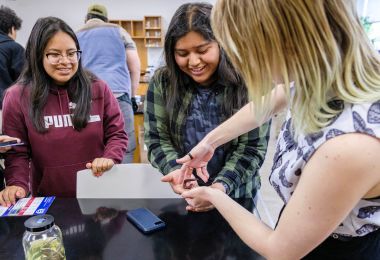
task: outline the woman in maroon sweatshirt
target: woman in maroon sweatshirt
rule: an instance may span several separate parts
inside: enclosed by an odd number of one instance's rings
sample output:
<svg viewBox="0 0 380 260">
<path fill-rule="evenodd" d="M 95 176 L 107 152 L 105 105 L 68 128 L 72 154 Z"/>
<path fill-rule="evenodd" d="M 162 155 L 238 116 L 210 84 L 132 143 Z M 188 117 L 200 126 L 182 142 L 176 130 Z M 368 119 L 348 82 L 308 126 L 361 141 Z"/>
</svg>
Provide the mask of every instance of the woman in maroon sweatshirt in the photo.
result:
<svg viewBox="0 0 380 260">
<path fill-rule="evenodd" d="M 81 53 L 78 41 L 72 29 L 62 20 L 52 17 L 38 19 L 33 28 L 26 47 L 26 56 L 27 60 L 23 71 L 17 83 L 5 93 L 3 109 L 4 133 L 18 138 L 26 145 L 14 147 L 13 152 L 6 155 L 5 172 L 6 188 L 0 192 L 0 205 L 9 205 L 19 198 L 25 197 L 30 190 L 33 196 L 45 196 L 52 195 L 62 197 L 76 197 L 76 172 L 85 168 L 91 168 L 95 176 L 99 176 L 105 171 L 111 168 L 114 163 L 120 163 L 127 146 L 127 136 L 124 130 L 124 122 L 117 102 L 106 84 L 82 68 L 80 60 Z"/>
</svg>

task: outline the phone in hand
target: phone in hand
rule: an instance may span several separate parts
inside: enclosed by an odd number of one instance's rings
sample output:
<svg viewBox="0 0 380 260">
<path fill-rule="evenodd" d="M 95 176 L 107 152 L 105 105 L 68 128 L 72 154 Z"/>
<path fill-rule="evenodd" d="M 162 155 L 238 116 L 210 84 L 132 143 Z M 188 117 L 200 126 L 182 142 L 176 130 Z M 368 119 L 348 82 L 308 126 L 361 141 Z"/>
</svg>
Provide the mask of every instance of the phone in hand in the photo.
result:
<svg viewBox="0 0 380 260">
<path fill-rule="evenodd" d="M 126 213 L 126 215 L 127 219 L 131 222 L 141 231 L 145 234 L 148 234 L 158 230 L 163 229 L 166 225 L 164 221 L 163 221 L 159 218 L 153 213 L 149 210 L 145 208 L 136 208 L 138 209 L 131 210 Z"/>
<path fill-rule="evenodd" d="M 5 147 L 9 147 L 23 145 L 25 144 L 22 142 L 18 143 L 17 140 L 10 140 L 12 141 L 0 142 L 0 148 Z"/>
</svg>

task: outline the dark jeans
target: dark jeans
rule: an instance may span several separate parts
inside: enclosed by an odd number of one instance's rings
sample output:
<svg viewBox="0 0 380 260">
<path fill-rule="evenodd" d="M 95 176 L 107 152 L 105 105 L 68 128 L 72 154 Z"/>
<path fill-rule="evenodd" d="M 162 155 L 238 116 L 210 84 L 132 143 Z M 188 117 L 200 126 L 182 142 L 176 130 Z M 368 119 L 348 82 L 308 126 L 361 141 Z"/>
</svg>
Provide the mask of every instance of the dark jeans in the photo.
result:
<svg viewBox="0 0 380 260">
<path fill-rule="evenodd" d="M 126 152 L 123 158 L 122 163 L 132 163 L 133 161 L 133 155 L 136 148 L 136 135 L 134 125 L 134 115 L 131 101 L 129 96 L 126 92 L 125 94 L 117 98 L 122 115 L 124 119 L 124 129 L 128 136 L 128 144 Z"/>
</svg>

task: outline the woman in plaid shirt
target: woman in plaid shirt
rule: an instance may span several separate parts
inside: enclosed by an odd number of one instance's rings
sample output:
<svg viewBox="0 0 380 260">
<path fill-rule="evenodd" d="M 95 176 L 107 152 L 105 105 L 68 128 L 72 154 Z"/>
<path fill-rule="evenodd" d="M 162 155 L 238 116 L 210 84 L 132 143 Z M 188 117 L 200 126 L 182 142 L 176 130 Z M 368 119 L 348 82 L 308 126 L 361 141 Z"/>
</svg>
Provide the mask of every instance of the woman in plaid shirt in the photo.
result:
<svg viewBox="0 0 380 260">
<path fill-rule="evenodd" d="M 187 188 L 180 172 L 181 165 L 176 163 L 176 159 L 185 155 L 209 132 L 232 115 L 248 102 L 248 94 L 244 84 L 227 59 L 224 52 L 215 40 L 210 24 L 211 5 L 203 3 L 188 3 L 179 7 L 171 20 L 165 39 L 165 54 L 166 66 L 157 70 L 150 83 L 145 101 L 145 142 L 148 148 L 148 160 L 165 175 L 161 181 L 169 182 L 176 193 L 180 194 Z M 266 153 L 269 136 L 269 123 L 262 126 L 239 137 L 217 149 L 207 169 L 211 176 L 206 183 L 199 178 L 188 186 L 206 185 L 223 191 L 233 198 L 253 198 L 260 185 L 258 170 L 262 164 Z M 205 204 L 195 208 L 188 206 L 187 210 L 198 211 L 207 211 L 214 207 L 210 204 Z"/>
</svg>

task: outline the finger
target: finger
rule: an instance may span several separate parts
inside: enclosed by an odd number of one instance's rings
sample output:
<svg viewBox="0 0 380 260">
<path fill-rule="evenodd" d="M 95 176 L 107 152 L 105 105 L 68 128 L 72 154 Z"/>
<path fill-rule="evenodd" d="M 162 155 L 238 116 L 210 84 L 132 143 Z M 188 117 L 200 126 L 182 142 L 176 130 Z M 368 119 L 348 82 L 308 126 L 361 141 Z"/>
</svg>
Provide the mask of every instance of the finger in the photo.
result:
<svg viewBox="0 0 380 260">
<path fill-rule="evenodd" d="M 161 181 L 164 182 L 172 182 L 173 181 L 173 177 L 169 174 L 168 175 L 164 175 L 166 176 L 161 177 Z"/>
<path fill-rule="evenodd" d="M 203 182 L 207 183 L 209 176 L 209 175 L 207 171 L 206 167 L 202 167 L 200 168 L 196 168 L 196 172 L 197 176 L 201 178 Z"/>
<path fill-rule="evenodd" d="M 18 190 L 18 188 L 14 188 L 10 190 L 9 195 L 9 199 L 11 204 L 14 205 L 16 202 L 16 194 Z"/>
<path fill-rule="evenodd" d="M 182 168 L 181 166 L 180 171 L 177 176 L 177 183 L 183 183 L 184 180 L 187 172 L 188 168 L 186 165 L 182 165 Z"/>
<path fill-rule="evenodd" d="M 177 194 L 181 195 L 185 190 L 186 189 L 183 189 L 182 185 L 171 185 L 174 192 Z"/>
<path fill-rule="evenodd" d="M 187 172 L 186 170 L 185 177 L 186 179 L 191 178 L 195 178 L 194 174 L 193 176 L 194 168 L 190 167 L 188 167 Z"/>
<path fill-rule="evenodd" d="M 99 177 L 103 175 L 103 174 L 107 169 L 107 159 L 103 158 L 98 158 L 97 165 L 96 164 L 96 169 L 97 177 Z"/>
<path fill-rule="evenodd" d="M 102 166 L 101 170 L 104 174 L 104 172 L 109 170 L 112 166 L 111 164 L 111 160 L 107 158 L 102 158 Z"/>
<path fill-rule="evenodd" d="M 6 203 L 4 199 L 3 200 L 4 189 L 0 194 L 0 205 L 4 207 L 6 207 Z"/>
<path fill-rule="evenodd" d="M 176 159 L 176 161 L 177 163 L 182 164 L 189 162 L 192 160 L 188 154 L 183 157 L 178 159 Z"/>
<path fill-rule="evenodd" d="M 92 163 L 86 163 L 86 167 L 87 169 L 91 169 L 92 167 Z"/>
<path fill-rule="evenodd" d="M 194 211 L 199 212 L 206 212 L 211 210 L 215 208 L 212 206 L 208 206 L 206 207 L 196 207 L 194 210 Z"/>
<path fill-rule="evenodd" d="M 99 158 L 95 158 L 91 164 L 91 168 L 94 175 L 98 173 L 97 169 L 98 167 L 99 162 Z"/>
<path fill-rule="evenodd" d="M 110 170 L 114 165 L 114 161 L 110 159 L 107 159 L 106 167 L 106 171 Z"/>
<path fill-rule="evenodd" d="M 7 135 L 0 135 L 0 142 L 4 142 L 8 141 L 17 140 L 18 143 L 22 142 L 21 141 L 19 138 L 11 137 Z"/>
<path fill-rule="evenodd" d="M 194 200 L 191 198 L 185 198 L 185 200 L 188 204 L 189 206 L 194 207 Z"/>
<path fill-rule="evenodd" d="M 2 147 L 1 149 L 0 147 L 0 152 L 3 153 L 4 153 L 10 150 L 12 148 L 10 147 Z"/>
<path fill-rule="evenodd" d="M 7 207 L 9 207 L 11 205 L 10 198 L 10 190 L 11 190 L 10 188 L 6 188 L 3 193 L 3 198 Z"/>
<path fill-rule="evenodd" d="M 202 177 L 203 175 L 205 179 L 206 180 L 202 179 L 204 182 L 207 182 L 209 178 L 209 174 L 207 170 L 207 167 L 205 166 L 201 168 L 202 173 Z"/>
<path fill-rule="evenodd" d="M 18 188 L 15 195 L 16 195 L 16 198 L 24 198 L 26 195 L 26 191 L 22 188 Z"/>
<path fill-rule="evenodd" d="M 96 168 L 95 168 L 97 173 L 102 173 L 104 170 L 104 165 L 105 161 L 104 163 L 104 158 L 98 158 L 97 161 Z"/>
<path fill-rule="evenodd" d="M 194 209 L 197 209 L 189 205 L 187 205 L 186 208 L 187 211 L 192 211 L 196 212 L 196 210 Z"/>
<path fill-rule="evenodd" d="M 192 190 L 187 190 L 182 193 L 181 196 L 186 199 L 191 199 L 195 196 L 193 196 L 194 192 L 194 189 L 190 189 Z"/>
<path fill-rule="evenodd" d="M 183 182 L 187 179 L 189 179 L 193 177 L 192 174 L 193 168 L 189 167 L 186 167 L 184 171 L 179 177 L 179 183 L 185 183 Z"/>
</svg>

